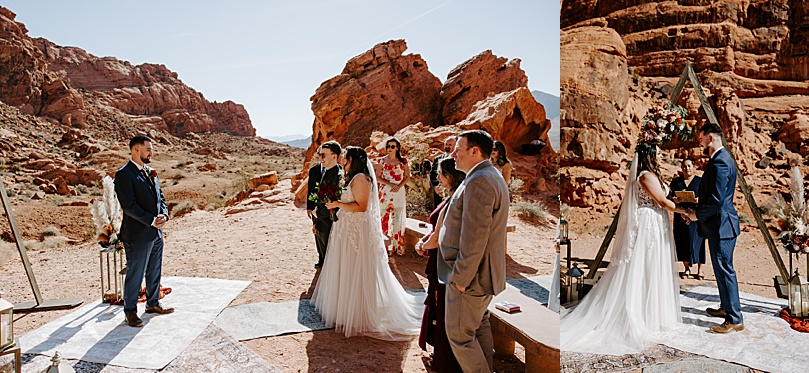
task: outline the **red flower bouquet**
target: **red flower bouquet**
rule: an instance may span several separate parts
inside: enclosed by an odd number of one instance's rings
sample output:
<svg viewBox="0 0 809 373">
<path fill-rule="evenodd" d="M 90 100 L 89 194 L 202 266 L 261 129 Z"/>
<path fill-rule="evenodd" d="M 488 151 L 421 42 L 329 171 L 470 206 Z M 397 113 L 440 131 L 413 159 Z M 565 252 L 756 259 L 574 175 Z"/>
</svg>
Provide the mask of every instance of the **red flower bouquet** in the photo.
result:
<svg viewBox="0 0 809 373">
<path fill-rule="evenodd" d="M 317 192 L 309 195 L 308 200 L 319 204 L 323 204 L 339 200 L 344 189 L 335 183 L 316 183 Z M 338 219 L 336 215 L 336 209 L 329 209 L 330 215 L 332 221 L 337 221 Z"/>
</svg>

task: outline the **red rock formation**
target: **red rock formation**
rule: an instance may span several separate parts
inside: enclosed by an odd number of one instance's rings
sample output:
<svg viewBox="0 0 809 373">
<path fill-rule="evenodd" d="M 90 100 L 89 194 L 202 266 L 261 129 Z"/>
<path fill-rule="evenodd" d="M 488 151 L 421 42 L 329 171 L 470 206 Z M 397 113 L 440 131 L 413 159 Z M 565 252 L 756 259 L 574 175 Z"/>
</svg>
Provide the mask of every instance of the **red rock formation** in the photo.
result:
<svg viewBox="0 0 809 373">
<path fill-rule="evenodd" d="M 441 89 L 441 97 L 444 103 L 442 112 L 445 125 L 453 125 L 465 119 L 474 109 L 475 104 L 491 95 L 514 90 L 518 88 L 527 86 L 527 77 L 520 67 L 520 59 L 511 60 L 493 55 L 491 50 L 487 50 L 455 67 L 448 75 L 447 79 Z"/>
<path fill-rule="evenodd" d="M 315 120 L 313 124 L 313 140 L 305 158 L 308 162 L 318 145 L 329 140 L 336 140 L 345 145 L 367 146 L 370 133 L 377 130 L 393 133 L 406 126 L 419 121 L 437 127 L 441 122 L 440 112 L 441 104 L 439 93 L 441 85 L 440 80 L 430 73 L 425 62 L 420 55 L 402 55 L 407 47 L 403 39 L 378 44 L 368 51 L 349 60 L 341 74 L 322 83 L 311 99 Z"/>
<path fill-rule="evenodd" d="M 226 132 L 232 134 L 254 136 L 255 130 L 244 107 L 231 101 L 220 103 L 207 101 L 202 94 L 183 84 L 176 74 L 162 65 L 146 64 L 135 66 L 111 57 L 98 58 L 79 48 L 58 46 L 47 40 L 30 38 L 24 25 L 14 21 L 15 14 L 0 6 L 0 70 L 4 71 L 0 79 L 0 100 L 19 109 L 24 113 L 52 118 L 68 126 L 84 127 L 91 117 L 102 115 L 101 109 L 111 107 L 175 135 L 182 135 L 189 132 Z"/>
<path fill-rule="evenodd" d="M 768 167 L 786 167 L 785 157 L 775 157 L 762 163 L 762 159 L 780 146 L 773 139 L 785 141 L 790 149 L 809 155 L 809 142 L 804 143 L 799 110 L 809 109 L 809 66 L 807 56 L 809 49 L 809 3 L 791 0 L 763 1 L 731 0 L 716 1 L 698 0 L 680 1 L 562 0 L 561 69 L 562 93 L 561 167 L 562 201 L 575 206 L 595 206 L 611 212 L 617 205 L 625 178 L 623 166 L 628 159 L 637 133 L 638 121 L 650 104 L 665 102 L 687 61 L 694 66 L 709 102 L 729 141 L 740 168 L 751 184 L 765 194 L 771 193 Z M 679 102 L 699 124 L 707 120 L 691 87 L 687 85 Z M 673 152 L 681 156 L 700 157 L 700 150 L 694 141 Z"/>
</svg>

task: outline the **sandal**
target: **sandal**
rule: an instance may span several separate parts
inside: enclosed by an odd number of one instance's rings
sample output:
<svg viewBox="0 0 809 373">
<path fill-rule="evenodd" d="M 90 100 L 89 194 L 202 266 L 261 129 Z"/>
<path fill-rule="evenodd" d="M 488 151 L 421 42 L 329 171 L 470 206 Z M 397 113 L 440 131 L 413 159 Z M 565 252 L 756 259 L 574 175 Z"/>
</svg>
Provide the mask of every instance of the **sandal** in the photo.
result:
<svg viewBox="0 0 809 373">
<path fill-rule="evenodd" d="M 701 280 L 702 280 L 706 277 L 703 275 L 698 273 L 697 274 L 693 274 L 691 275 L 694 279 Z"/>
</svg>

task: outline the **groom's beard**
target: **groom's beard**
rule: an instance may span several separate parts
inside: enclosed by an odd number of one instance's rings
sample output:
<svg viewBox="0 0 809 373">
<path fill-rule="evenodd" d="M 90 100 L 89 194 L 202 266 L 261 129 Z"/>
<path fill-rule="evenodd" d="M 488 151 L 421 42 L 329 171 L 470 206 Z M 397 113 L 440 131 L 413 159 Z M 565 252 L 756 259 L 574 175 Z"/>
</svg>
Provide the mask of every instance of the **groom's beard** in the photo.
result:
<svg viewBox="0 0 809 373">
<path fill-rule="evenodd" d="M 145 157 L 141 157 L 141 161 L 145 164 L 149 164 L 150 162 L 150 158 Z"/>
</svg>

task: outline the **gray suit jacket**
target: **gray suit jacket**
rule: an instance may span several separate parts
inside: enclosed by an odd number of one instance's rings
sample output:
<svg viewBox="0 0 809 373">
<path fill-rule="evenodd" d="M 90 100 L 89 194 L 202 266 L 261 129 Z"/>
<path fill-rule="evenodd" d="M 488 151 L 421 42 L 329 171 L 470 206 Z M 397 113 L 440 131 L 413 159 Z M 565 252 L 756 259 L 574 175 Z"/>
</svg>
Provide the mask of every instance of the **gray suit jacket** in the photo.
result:
<svg viewBox="0 0 809 373">
<path fill-rule="evenodd" d="M 505 290 L 505 255 L 506 233 L 509 205 L 509 194 L 506 182 L 490 161 L 486 160 L 474 167 L 453 195 L 448 203 L 442 225 L 439 232 L 438 276 L 441 283 L 453 283 L 468 288 L 467 292 L 474 294 L 486 294 L 495 295 Z"/>
</svg>

